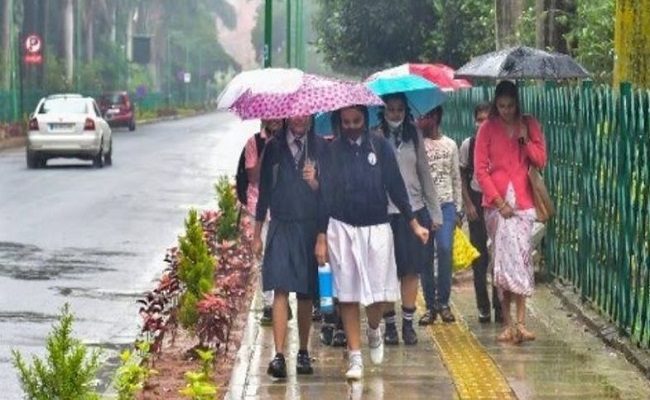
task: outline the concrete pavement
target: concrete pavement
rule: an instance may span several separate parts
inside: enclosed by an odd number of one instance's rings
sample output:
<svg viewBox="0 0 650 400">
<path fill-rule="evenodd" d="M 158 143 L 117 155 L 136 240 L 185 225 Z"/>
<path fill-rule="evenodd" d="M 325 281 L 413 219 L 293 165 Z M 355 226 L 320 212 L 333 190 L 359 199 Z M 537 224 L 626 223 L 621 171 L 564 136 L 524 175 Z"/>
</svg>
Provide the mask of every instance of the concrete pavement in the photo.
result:
<svg viewBox="0 0 650 400">
<path fill-rule="evenodd" d="M 254 399 L 475 399 L 646 399 L 650 398 L 650 384 L 636 368 L 627 362 L 622 354 L 607 346 L 580 323 L 574 314 L 566 309 L 546 284 L 538 284 L 529 306 L 527 326 L 538 334 L 538 340 L 518 346 L 496 342 L 500 327 L 495 324 L 478 324 L 470 272 L 460 277 L 454 285 L 452 299 L 458 320 L 457 324 L 445 325 L 438 322 L 428 329 L 418 327 L 420 342 L 417 346 L 386 347 L 386 355 L 383 366 L 375 367 L 371 364 L 364 342 L 365 379 L 357 384 L 348 384 L 344 378 L 346 363 L 342 350 L 323 346 L 318 339 L 319 324 L 315 324 L 311 339 L 311 350 L 315 375 L 296 377 L 297 330 L 295 320 L 290 322 L 287 356 L 289 378 L 284 382 L 273 382 L 266 374 L 267 365 L 273 355 L 272 328 L 260 327 L 261 303 L 257 298 L 250 310 L 246 333 L 226 396 L 227 400 Z"/>
</svg>

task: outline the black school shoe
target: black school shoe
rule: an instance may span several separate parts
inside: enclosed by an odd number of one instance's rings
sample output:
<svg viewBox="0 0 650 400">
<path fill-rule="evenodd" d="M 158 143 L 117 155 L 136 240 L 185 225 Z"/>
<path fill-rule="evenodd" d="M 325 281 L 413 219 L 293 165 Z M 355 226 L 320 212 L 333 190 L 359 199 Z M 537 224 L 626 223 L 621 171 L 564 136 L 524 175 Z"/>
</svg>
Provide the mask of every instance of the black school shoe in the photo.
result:
<svg viewBox="0 0 650 400">
<path fill-rule="evenodd" d="M 272 376 L 274 378 L 279 379 L 283 379 L 287 377 L 286 363 L 283 354 L 277 354 L 274 358 L 269 364 L 267 371 L 267 374 Z"/>
<path fill-rule="evenodd" d="M 302 375 L 309 375 L 313 374 L 313 369 L 311 365 L 311 361 L 310 357 L 308 353 L 299 351 L 297 357 L 297 361 L 296 366 L 297 374 Z"/>
<path fill-rule="evenodd" d="M 272 326 L 273 320 L 273 310 L 272 306 L 264 306 L 262 314 L 262 316 L 260 319 L 260 324 L 263 326 Z"/>
<path fill-rule="evenodd" d="M 343 329 L 336 329 L 334 332 L 331 343 L 332 347 L 346 347 L 347 345 L 347 338 L 345 333 Z"/>
<path fill-rule="evenodd" d="M 327 346 L 333 345 L 332 344 L 332 343 L 334 332 L 334 326 L 330 324 L 323 324 L 321 327 L 320 331 L 320 335 L 319 335 L 321 343 L 322 343 Z"/>
<path fill-rule="evenodd" d="M 491 316 L 490 312 L 486 312 L 482 311 L 479 310 L 478 315 L 478 322 L 482 324 L 490 323 L 491 321 Z"/>
<path fill-rule="evenodd" d="M 405 345 L 415 345 L 418 343 L 418 339 L 417 334 L 414 328 L 413 329 L 412 321 L 407 322 L 403 322 L 402 331 L 402 339 Z"/>
<path fill-rule="evenodd" d="M 399 340 L 397 328 L 395 323 L 388 323 L 385 325 L 384 340 L 384 344 L 387 345 L 397 345 L 399 344 Z"/>
</svg>

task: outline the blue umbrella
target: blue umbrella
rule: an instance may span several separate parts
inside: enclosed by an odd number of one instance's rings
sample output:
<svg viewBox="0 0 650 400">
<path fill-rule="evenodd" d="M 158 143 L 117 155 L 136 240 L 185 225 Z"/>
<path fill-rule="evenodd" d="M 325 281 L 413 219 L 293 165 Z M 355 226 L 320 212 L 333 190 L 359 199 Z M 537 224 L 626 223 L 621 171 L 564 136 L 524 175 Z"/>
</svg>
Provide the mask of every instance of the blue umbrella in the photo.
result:
<svg viewBox="0 0 650 400">
<path fill-rule="evenodd" d="M 364 83 L 372 92 L 380 96 L 397 93 L 403 93 L 406 97 L 408 104 L 411 109 L 412 115 L 416 118 L 425 114 L 434 108 L 442 104 L 447 99 L 447 95 L 437 86 L 425 78 L 415 75 L 398 75 L 396 76 L 382 76 L 374 78 Z M 330 112 L 318 114 L 315 119 L 315 132 L 321 135 L 326 135 L 333 134 L 330 118 L 331 114 Z M 369 127 L 376 127 L 380 122 L 378 114 L 382 109 L 379 107 L 373 106 L 369 108 Z"/>
<path fill-rule="evenodd" d="M 365 82 L 365 85 L 372 91 L 379 96 L 398 93 L 403 93 L 406 97 L 414 117 L 418 117 L 423 115 L 443 103 L 447 98 L 444 92 L 437 86 L 425 78 L 415 75 L 402 75 L 398 76 L 380 76 Z"/>
</svg>

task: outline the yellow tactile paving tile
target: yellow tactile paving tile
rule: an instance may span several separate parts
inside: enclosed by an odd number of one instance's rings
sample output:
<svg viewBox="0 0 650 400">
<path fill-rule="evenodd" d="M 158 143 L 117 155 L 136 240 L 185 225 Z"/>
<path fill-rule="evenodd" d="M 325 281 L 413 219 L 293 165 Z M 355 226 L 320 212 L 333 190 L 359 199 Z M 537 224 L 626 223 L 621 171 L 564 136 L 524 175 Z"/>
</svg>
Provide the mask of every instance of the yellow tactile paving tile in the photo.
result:
<svg viewBox="0 0 650 400">
<path fill-rule="evenodd" d="M 493 399 L 504 400 L 517 398 L 507 381 L 493 360 L 469 330 L 465 322 L 461 320 L 450 324 L 435 323 L 429 327 L 429 332 L 440 355 L 453 380 L 459 399 Z M 421 297 L 419 303 L 420 309 L 426 308 Z M 454 315 L 459 315 L 456 309 Z"/>
</svg>

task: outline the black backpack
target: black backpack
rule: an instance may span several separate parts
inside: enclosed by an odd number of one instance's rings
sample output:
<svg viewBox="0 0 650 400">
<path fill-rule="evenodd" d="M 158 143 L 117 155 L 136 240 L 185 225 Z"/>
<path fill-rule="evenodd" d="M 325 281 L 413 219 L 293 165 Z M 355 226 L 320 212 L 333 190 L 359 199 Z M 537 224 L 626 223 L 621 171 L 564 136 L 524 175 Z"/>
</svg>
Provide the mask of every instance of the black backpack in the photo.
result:
<svg viewBox="0 0 650 400">
<path fill-rule="evenodd" d="M 236 178 L 236 189 L 237 197 L 239 201 L 242 205 L 247 205 L 247 189 L 249 184 L 248 175 L 245 165 L 245 146 L 242 150 L 239 160 L 235 180 Z M 257 152 L 258 156 L 258 161 L 264 149 L 265 145 L 265 140 L 259 132 L 254 135 L 255 139 Z"/>
</svg>

